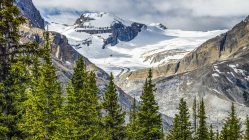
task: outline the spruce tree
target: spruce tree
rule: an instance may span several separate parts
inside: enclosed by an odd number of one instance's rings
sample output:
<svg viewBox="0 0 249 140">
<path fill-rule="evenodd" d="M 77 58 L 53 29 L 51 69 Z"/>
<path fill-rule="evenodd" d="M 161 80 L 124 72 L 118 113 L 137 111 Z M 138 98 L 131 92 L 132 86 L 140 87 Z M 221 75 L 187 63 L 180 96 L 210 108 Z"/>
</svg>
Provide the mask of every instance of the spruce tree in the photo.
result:
<svg viewBox="0 0 249 140">
<path fill-rule="evenodd" d="M 225 121 L 224 127 L 223 128 L 221 132 L 221 140 L 227 140 L 225 139 L 233 140 L 237 140 L 241 138 L 241 127 L 239 117 L 238 119 L 237 114 L 235 108 L 234 103 L 232 103 L 231 110 L 231 111 L 228 117 Z"/>
<path fill-rule="evenodd" d="M 213 127 L 214 126 L 210 125 L 209 138 L 209 140 L 215 140 L 215 135 L 213 131 Z"/>
<path fill-rule="evenodd" d="M 136 99 L 134 98 L 132 107 L 130 111 L 130 121 L 126 128 L 126 134 L 128 139 L 130 140 L 134 140 L 138 139 L 137 136 L 138 138 L 137 134 L 139 129 L 138 118 L 138 108 L 136 103 Z"/>
<path fill-rule="evenodd" d="M 249 140 L 249 117 L 247 115 L 246 120 L 246 128 L 245 132 L 244 137 L 245 140 Z"/>
<path fill-rule="evenodd" d="M 57 139 L 58 137 L 59 122 L 60 116 L 60 111 L 62 103 L 62 95 L 60 83 L 57 80 L 56 72 L 55 68 L 52 64 L 52 61 L 50 57 L 49 34 L 50 33 L 46 32 L 46 43 L 44 47 L 46 51 L 44 55 L 44 63 L 40 67 L 40 74 L 39 78 L 33 80 L 34 85 L 30 87 L 27 91 L 28 100 L 24 102 L 24 114 L 22 120 L 19 124 L 19 128 L 23 131 L 27 138 L 25 139 Z M 37 77 L 35 75 L 36 71 L 35 70 L 33 78 Z"/>
<path fill-rule="evenodd" d="M 197 139 L 200 140 L 208 140 L 209 138 L 209 134 L 206 122 L 206 117 L 207 119 L 206 115 L 205 110 L 204 100 L 202 98 L 202 102 L 201 100 L 199 110 L 198 117 L 199 123 L 197 124 L 199 124 L 196 135 L 197 135 Z"/>
<path fill-rule="evenodd" d="M 125 138 L 125 129 L 124 125 L 125 119 L 124 121 L 125 113 L 122 112 L 122 109 L 118 103 L 118 97 L 116 87 L 113 81 L 114 79 L 113 74 L 111 74 L 109 84 L 105 92 L 104 96 L 103 109 L 105 110 L 106 114 L 104 117 L 104 123 L 105 131 L 107 134 L 107 139 L 116 140 L 121 140 Z"/>
<path fill-rule="evenodd" d="M 178 109 L 179 110 L 179 114 L 176 114 L 175 118 L 174 119 L 173 128 L 171 130 L 169 135 L 168 136 L 169 139 L 171 140 L 175 139 L 180 140 L 191 140 L 192 138 L 192 133 L 191 122 L 189 120 L 190 117 L 187 104 L 186 101 L 185 102 L 183 98 L 180 101 Z"/>
<path fill-rule="evenodd" d="M 195 96 L 193 104 L 193 121 L 194 133 L 196 133 L 197 127 L 197 101 Z"/>
<path fill-rule="evenodd" d="M 167 140 L 180 140 L 181 136 L 180 131 L 180 121 L 179 116 L 180 115 L 176 114 L 173 121 L 173 125 L 172 128 L 167 136 Z"/>
<path fill-rule="evenodd" d="M 76 110 L 75 110 L 77 105 L 76 98 L 77 98 L 75 95 L 74 89 L 72 85 L 71 81 L 69 81 L 67 86 L 66 89 L 67 96 L 65 98 L 65 104 L 63 107 L 61 114 L 61 123 L 59 131 L 60 137 L 62 139 L 77 140 L 78 138 L 78 132 L 79 134 L 77 127 L 77 121 Z"/>
<path fill-rule="evenodd" d="M 155 90 L 155 86 L 152 82 L 152 70 L 150 69 L 149 71 L 148 78 L 147 78 L 143 88 L 143 93 L 141 97 L 142 103 L 141 101 L 141 106 L 140 106 L 138 115 L 139 123 L 139 139 L 154 140 L 162 139 L 163 138 L 162 127 L 162 122 L 160 113 L 158 112 L 159 108 L 154 96 L 153 93 Z"/>
<path fill-rule="evenodd" d="M 100 106 L 98 96 L 98 89 L 96 85 L 96 81 L 95 74 L 92 72 L 88 73 L 85 66 L 83 58 L 82 57 L 76 62 L 76 66 L 74 69 L 74 73 L 72 77 L 72 82 L 73 92 L 69 93 L 69 97 L 74 99 L 67 103 L 65 108 L 71 108 L 74 110 L 71 112 L 66 112 L 65 118 L 66 116 L 69 120 L 69 118 L 73 118 L 75 122 L 75 126 L 77 130 L 77 134 L 73 136 L 74 138 L 81 139 L 98 139 L 98 138 L 101 134 L 101 129 Z"/>
<path fill-rule="evenodd" d="M 19 33 L 19 25 L 25 23 L 25 18 L 21 17 L 18 8 L 14 4 L 15 0 L 1 0 L 0 3 L 0 65 L 0 125 L 0 139 L 21 139 L 21 131 L 17 129 L 17 124 L 21 118 L 22 112 L 21 114 L 22 108 L 21 104 L 26 98 L 24 94 L 24 91 L 29 82 L 29 77 L 27 69 L 29 64 L 32 63 L 32 59 L 29 57 L 33 55 L 40 49 L 34 49 L 38 46 L 35 44 L 20 44 L 19 41 L 20 38 Z"/>
<path fill-rule="evenodd" d="M 220 134 L 218 128 L 216 131 L 216 135 L 214 136 L 216 136 L 215 140 L 219 140 Z"/>
</svg>

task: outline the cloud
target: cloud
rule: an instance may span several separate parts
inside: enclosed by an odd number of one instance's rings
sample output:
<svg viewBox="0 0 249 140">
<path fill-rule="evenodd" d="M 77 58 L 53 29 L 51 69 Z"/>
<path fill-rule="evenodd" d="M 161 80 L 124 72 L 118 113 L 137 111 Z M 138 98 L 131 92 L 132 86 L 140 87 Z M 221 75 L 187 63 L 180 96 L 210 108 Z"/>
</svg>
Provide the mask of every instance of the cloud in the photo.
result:
<svg viewBox="0 0 249 140">
<path fill-rule="evenodd" d="M 33 0 L 36 6 L 44 13 L 49 9 L 71 10 L 82 11 L 99 11 L 110 12 L 118 16 L 145 23 L 160 22 L 164 24 L 169 28 L 175 28 L 189 30 L 206 30 L 221 29 L 230 28 L 248 15 L 249 15 L 249 0 Z"/>
</svg>

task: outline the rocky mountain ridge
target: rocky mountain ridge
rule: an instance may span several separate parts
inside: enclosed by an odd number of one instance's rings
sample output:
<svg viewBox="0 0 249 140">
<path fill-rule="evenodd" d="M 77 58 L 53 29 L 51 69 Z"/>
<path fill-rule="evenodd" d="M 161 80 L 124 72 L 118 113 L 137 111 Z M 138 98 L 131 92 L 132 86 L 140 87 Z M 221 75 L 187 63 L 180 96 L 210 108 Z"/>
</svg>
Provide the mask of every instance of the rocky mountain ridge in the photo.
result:
<svg viewBox="0 0 249 140">
<path fill-rule="evenodd" d="M 45 25 L 45 21 L 44 20 L 40 14 L 40 13 L 36 8 L 33 3 L 32 0 L 16 0 L 16 4 L 20 10 L 22 15 L 26 17 L 28 19 L 31 26 L 44 29 Z"/>
<path fill-rule="evenodd" d="M 174 117 L 174 113 L 178 113 L 176 109 L 179 102 L 180 98 L 184 98 L 188 102 L 190 113 L 194 97 L 195 99 L 196 96 L 199 101 L 203 98 L 206 105 L 208 119 L 208 123 L 219 129 L 223 126 L 218 122 L 225 118 L 230 109 L 231 103 L 235 103 L 238 115 L 244 120 L 244 118 L 249 112 L 249 36 L 249 21 L 247 16 L 246 20 L 242 21 L 229 31 L 226 33 L 209 40 L 193 51 L 188 54 L 183 58 L 176 62 L 155 68 L 153 68 L 154 80 L 153 80 L 156 85 L 156 89 L 155 96 L 160 108 L 161 113 L 170 117 Z M 139 71 L 127 73 L 116 79 L 116 83 L 127 93 L 132 96 L 135 96 L 137 100 L 140 100 L 142 86 L 144 81 L 143 77 L 147 76 L 147 69 Z"/>
</svg>

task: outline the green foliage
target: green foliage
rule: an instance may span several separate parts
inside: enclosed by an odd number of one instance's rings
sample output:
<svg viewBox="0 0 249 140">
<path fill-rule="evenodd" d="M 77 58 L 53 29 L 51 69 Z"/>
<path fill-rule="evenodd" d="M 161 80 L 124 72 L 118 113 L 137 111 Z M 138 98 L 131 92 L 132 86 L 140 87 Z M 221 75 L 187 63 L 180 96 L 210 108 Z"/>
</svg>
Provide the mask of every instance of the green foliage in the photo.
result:
<svg viewBox="0 0 249 140">
<path fill-rule="evenodd" d="M 223 140 L 228 140 L 226 139 L 233 140 L 237 140 L 241 138 L 241 134 L 240 129 L 241 129 L 239 117 L 238 119 L 235 109 L 234 102 L 231 107 L 231 111 L 228 117 L 225 121 L 225 123 L 221 132 L 221 134 L 220 139 Z"/>
<path fill-rule="evenodd" d="M 200 103 L 199 112 L 198 114 L 199 126 L 197 130 L 196 136 L 197 140 L 208 140 L 209 138 L 209 134 L 206 122 L 206 118 L 205 107 L 203 99 L 202 100 Z"/>
<path fill-rule="evenodd" d="M 134 98 L 132 107 L 130 111 L 130 121 L 126 128 L 126 134 L 128 139 L 130 140 L 134 140 L 138 139 L 138 135 L 137 137 L 138 133 L 137 135 L 139 129 L 138 118 L 138 107 L 137 107 L 135 98 Z"/>
<path fill-rule="evenodd" d="M 122 109 L 118 103 L 118 97 L 116 87 L 113 81 L 114 78 L 112 74 L 111 73 L 109 84 L 105 93 L 104 98 L 103 107 L 105 111 L 106 115 L 104 117 L 104 128 L 106 133 L 107 133 L 106 139 L 117 140 L 121 140 L 125 138 L 125 132 L 124 121 L 125 113 L 122 113 Z"/>
<path fill-rule="evenodd" d="M 19 15 L 20 13 L 18 9 L 14 4 L 14 0 L 1 0 L 0 3 L 0 65 L 0 125 L 0 139 L 20 139 L 22 138 L 20 129 L 19 131 L 17 125 L 22 115 L 22 102 L 27 99 L 24 93 L 30 81 L 30 76 L 27 70 L 29 66 L 33 62 L 32 58 L 38 51 L 36 44 L 19 44 L 19 38 L 20 40 L 19 31 L 19 25 L 25 23 L 25 19 Z"/>
<path fill-rule="evenodd" d="M 249 117 L 247 115 L 246 120 L 246 128 L 245 132 L 244 137 L 245 140 L 249 140 Z"/>
<path fill-rule="evenodd" d="M 188 108 L 186 103 L 183 98 L 182 100 L 181 98 L 180 103 L 178 109 L 179 110 L 179 114 L 176 114 L 175 119 L 174 117 L 173 127 L 170 132 L 168 136 L 168 139 L 171 140 L 176 140 L 174 139 L 181 140 L 191 140 L 192 138 L 192 134 L 191 121 L 190 123 L 189 118 L 190 118 Z"/>
<path fill-rule="evenodd" d="M 194 98 L 193 109 L 192 107 L 193 111 L 193 121 L 194 133 L 196 133 L 197 127 L 197 101 L 196 97 Z"/>
<path fill-rule="evenodd" d="M 215 140 L 215 135 L 213 131 L 213 127 L 214 126 L 210 125 L 209 138 L 209 140 Z"/>
<path fill-rule="evenodd" d="M 180 140 L 181 136 L 180 125 L 180 121 L 179 116 L 180 115 L 176 114 L 173 121 L 173 126 L 168 135 L 167 136 L 167 140 Z"/>
<path fill-rule="evenodd" d="M 94 72 L 87 73 L 86 68 L 82 57 L 76 62 L 76 66 L 74 69 L 74 73 L 72 77 L 72 84 L 68 83 L 67 92 L 68 96 L 67 97 L 66 104 L 63 109 L 61 135 L 62 139 L 99 139 L 101 132 L 101 117 L 99 100 L 97 95 L 98 91 L 96 84 L 96 80 Z"/>
<path fill-rule="evenodd" d="M 150 68 L 148 76 L 144 85 L 143 92 L 141 99 L 142 100 L 141 105 L 139 109 L 138 117 L 139 121 L 139 129 L 138 136 L 139 134 L 139 139 L 154 140 L 161 139 L 163 138 L 162 127 L 162 122 L 160 113 L 158 112 L 159 108 L 159 107 L 155 100 L 153 93 L 155 90 L 155 86 L 152 82 L 152 72 Z"/>
<path fill-rule="evenodd" d="M 58 138 L 58 132 L 57 132 L 59 125 L 59 120 L 60 118 L 59 113 L 61 108 L 62 102 L 62 95 L 60 83 L 57 81 L 56 70 L 52 64 L 51 59 L 49 53 L 50 53 L 49 44 L 49 40 L 46 40 L 45 51 L 44 57 L 45 63 L 39 66 L 39 62 L 34 63 L 33 72 L 32 83 L 27 92 L 28 99 L 24 103 L 24 113 L 21 121 L 19 124 L 19 128 L 23 131 L 27 138 L 25 139 L 54 139 Z"/>
</svg>

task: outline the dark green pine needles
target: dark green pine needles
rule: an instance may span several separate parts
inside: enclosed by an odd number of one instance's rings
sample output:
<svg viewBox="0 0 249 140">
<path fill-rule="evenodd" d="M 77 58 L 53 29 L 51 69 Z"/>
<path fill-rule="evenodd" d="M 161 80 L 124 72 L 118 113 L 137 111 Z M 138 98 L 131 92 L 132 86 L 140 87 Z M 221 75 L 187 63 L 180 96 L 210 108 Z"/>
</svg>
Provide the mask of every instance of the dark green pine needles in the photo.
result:
<svg viewBox="0 0 249 140">
<path fill-rule="evenodd" d="M 20 38 L 19 33 L 19 25 L 25 23 L 25 19 L 19 15 L 20 13 L 18 9 L 14 4 L 15 0 L 0 0 L 0 100 L 0 139 L 18 139 L 22 138 L 22 134 L 20 130 L 18 130 L 17 124 L 21 117 L 22 113 L 22 108 L 21 104 L 26 98 L 24 93 L 26 88 L 29 83 L 30 79 L 30 73 L 26 70 L 32 62 L 32 57 L 38 50 L 36 44 L 20 44 L 19 41 Z"/>
<path fill-rule="evenodd" d="M 125 123 L 124 116 L 125 118 L 125 113 L 122 112 L 122 108 L 121 107 L 118 103 L 118 95 L 115 84 L 114 83 L 114 78 L 112 74 L 111 73 L 109 84 L 107 88 L 104 96 L 103 109 L 104 109 L 106 114 L 104 117 L 104 127 L 106 135 L 106 139 L 115 140 L 120 140 L 125 139 L 125 132 L 124 121 Z"/>
<path fill-rule="evenodd" d="M 150 68 L 148 76 L 144 85 L 143 92 L 141 98 L 142 101 L 139 109 L 138 118 L 139 124 L 138 139 L 145 140 L 155 140 L 162 139 L 163 135 L 162 130 L 162 122 L 160 113 L 158 112 L 159 108 L 158 104 L 157 103 L 153 94 L 155 90 L 155 86 L 152 82 L 152 72 Z"/>
</svg>

